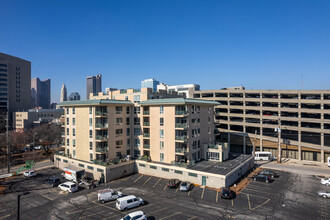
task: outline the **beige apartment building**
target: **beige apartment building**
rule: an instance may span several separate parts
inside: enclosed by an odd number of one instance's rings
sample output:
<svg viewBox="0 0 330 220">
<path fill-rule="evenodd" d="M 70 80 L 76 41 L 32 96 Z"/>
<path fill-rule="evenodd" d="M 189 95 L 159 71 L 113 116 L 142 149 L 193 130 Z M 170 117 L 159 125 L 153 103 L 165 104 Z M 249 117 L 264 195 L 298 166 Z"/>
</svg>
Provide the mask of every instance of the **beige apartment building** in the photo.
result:
<svg viewBox="0 0 330 220">
<path fill-rule="evenodd" d="M 217 103 L 209 101 L 179 98 L 178 94 L 168 94 L 165 92 L 152 92 L 152 88 L 142 88 L 142 90 L 123 90 L 111 91 L 107 94 L 99 93 L 98 97 L 91 94 L 90 100 L 82 101 L 69 101 L 60 103 L 59 106 L 64 107 L 65 121 L 62 126 L 63 130 L 62 134 L 65 146 L 65 153 L 73 158 L 85 161 L 90 161 L 96 163 L 103 162 L 128 155 L 141 156 L 149 156 L 152 161 L 170 163 L 174 161 L 181 162 L 189 162 L 202 157 L 202 145 L 214 142 L 214 107 Z"/>
<path fill-rule="evenodd" d="M 232 152 L 252 153 L 254 139 L 256 136 L 256 149 L 263 151 L 271 151 L 273 155 L 277 155 L 278 141 L 279 134 L 282 152 L 282 157 L 293 158 L 301 160 L 309 160 L 323 162 L 330 154 L 330 90 L 244 90 L 244 88 L 230 89 L 196 91 L 193 97 L 220 102 L 215 108 L 215 123 L 220 133 L 218 139 L 227 141 Z M 280 129 L 281 133 L 277 133 L 278 129 Z"/>
<path fill-rule="evenodd" d="M 14 129 L 19 130 L 24 130 L 32 128 L 32 127 L 40 125 L 40 124 L 45 123 L 51 122 L 55 119 L 60 119 L 63 113 L 63 109 L 31 109 L 27 111 L 15 112 L 13 114 L 13 123 Z"/>
</svg>

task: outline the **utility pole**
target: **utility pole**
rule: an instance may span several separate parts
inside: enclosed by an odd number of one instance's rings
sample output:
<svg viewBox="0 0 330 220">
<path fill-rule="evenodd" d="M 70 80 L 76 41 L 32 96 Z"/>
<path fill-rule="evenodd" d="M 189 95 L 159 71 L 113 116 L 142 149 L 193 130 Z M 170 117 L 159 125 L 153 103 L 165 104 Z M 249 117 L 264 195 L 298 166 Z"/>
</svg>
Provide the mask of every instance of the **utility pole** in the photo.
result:
<svg viewBox="0 0 330 220">
<path fill-rule="evenodd" d="M 279 127 L 277 128 L 278 138 L 278 150 L 277 163 L 281 163 L 281 122 L 279 118 Z"/>
<path fill-rule="evenodd" d="M 10 173 L 10 153 L 9 138 L 9 108 L 8 104 L 9 104 L 7 101 L 7 108 L 6 123 L 6 131 L 7 147 L 7 172 Z"/>
</svg>

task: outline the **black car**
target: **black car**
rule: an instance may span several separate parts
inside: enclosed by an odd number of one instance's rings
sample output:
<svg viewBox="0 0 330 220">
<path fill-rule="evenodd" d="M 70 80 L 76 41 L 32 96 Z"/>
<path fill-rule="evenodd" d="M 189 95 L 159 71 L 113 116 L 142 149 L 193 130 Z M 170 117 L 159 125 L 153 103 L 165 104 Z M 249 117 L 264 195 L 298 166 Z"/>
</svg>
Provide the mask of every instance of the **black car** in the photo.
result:
<svg viewBox="0 0 330 220">
<path fill-rule="evenodd" d="M 49 184 L 53 187 L 55 187 L 59 185 L 60 183 L 60 179 L 56 177 L 50 177 L 46 179 L 45 182 L 47 184 Z"/>
<path fill-rule="evenodd" d="M 259 175 L 255 175 L 252 177 L 254 181 L 259 181 L 269 183 L 271 181 L 271 177 L 267 175 L 265 175 L 257 174 Z"/>
<path fill-rule="evenodd" d="M 230 190 L 226 188 L 222 188 L 221 191 L 221 195 L 220 193 L 221 197 L 221 198 L 226 199 L 231 199 L 232 198 L 232 194 Z"/>
<path fill-rule="evenodd" d="M 169 180 L 169 181 L 167 185 L 169 188 L 177 188 L 179 186 L 180 182 L 178 179 L 173 179 Z"/>
<path fill-rule="evenodd" d="M 259 174 L 263 175 L 267 175 L 271 177 L 271 178 L 275 178 L 279 176 L 274 172 L 269 170 L 264 170 L 259 173 Z"/>
</svg>

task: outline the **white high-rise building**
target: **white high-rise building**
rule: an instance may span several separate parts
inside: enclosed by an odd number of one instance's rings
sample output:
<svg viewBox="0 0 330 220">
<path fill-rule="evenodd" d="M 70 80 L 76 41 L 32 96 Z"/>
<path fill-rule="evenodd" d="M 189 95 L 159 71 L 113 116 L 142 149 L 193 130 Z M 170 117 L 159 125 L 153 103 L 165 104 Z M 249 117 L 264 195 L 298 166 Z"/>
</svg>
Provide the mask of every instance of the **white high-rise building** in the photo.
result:
<svg viewBox="0 0 330 220">
<path fill-rule="evenodd" d="M 61 95 L 60 102 L 67 101 L 67 90 L 65 84 L 63 84 L 61 90 Z"/>
</svg>

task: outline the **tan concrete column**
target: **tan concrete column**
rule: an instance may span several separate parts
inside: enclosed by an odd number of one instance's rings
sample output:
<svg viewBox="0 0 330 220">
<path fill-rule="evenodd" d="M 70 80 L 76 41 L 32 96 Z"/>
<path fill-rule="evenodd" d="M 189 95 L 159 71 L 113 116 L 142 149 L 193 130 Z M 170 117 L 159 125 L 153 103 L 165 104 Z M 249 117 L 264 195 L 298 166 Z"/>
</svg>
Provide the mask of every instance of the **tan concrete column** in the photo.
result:
<svg viewBox="0 0 330 220">
<path fill-rule="evenodd" d="M 298 160 L 301 161 L 302 160 L 301 155 L 301 131 L 298 131 Z M 300 125 L 300 122 L 299 123 Z"/>
<path fill-rule="evenodd" d="M 259 138 L 260 144 L 260 151 L 263 151 L 263 134 L 262 127 L 260 127 L 260 140 Z"/>
</svg>

